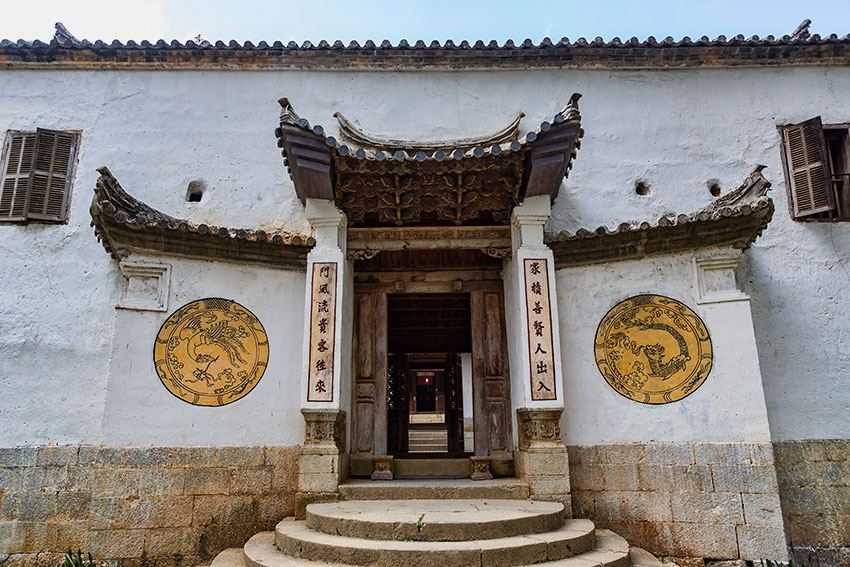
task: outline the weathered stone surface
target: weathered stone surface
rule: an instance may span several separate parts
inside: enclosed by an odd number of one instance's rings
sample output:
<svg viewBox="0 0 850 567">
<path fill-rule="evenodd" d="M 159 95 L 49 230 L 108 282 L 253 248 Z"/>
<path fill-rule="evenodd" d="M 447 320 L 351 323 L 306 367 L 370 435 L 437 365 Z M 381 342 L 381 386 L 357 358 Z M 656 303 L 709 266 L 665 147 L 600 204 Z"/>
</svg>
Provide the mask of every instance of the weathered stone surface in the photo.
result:
<svg viewBox="0 0 850 567">
<path fill-rule="evenodd" d="M 743 510 L 740 495 L 735 493 L 678 493 L 671 497 L 672 513 L 673 522 L 705 523 L 714 524 L 740 524 L 744 522 Z"/>
<path fill-rule="evenodd" d="M 306 525 L 313 530 L 356 538 L 373 539 L 431 541 L 456 541 L 536 534 L 560 528 L 564 523 L 564 506 L 558 503 L 501 500 L 420 500 L 405 502 L 376 500 L 372 501 L 343 501 L 334 503 L 314 504 L 307 507 Z"/>
<path fill-rule="evenodd" d="M 152 496 L 173 495 L 178 496 L 184 494 L 184 489 L 185 479 L 187 472 L 181 469 L 149 469 L 138 471 L 138 491 L 141 496 Z M 187 494 L 198 494 L 195 492 L 187 491 Z"/>
<path fill-rule="evenodd" d="M 747 465 L 751 464 L 750 451 L 750 445 L 742 443 L 693 443 L 695 462 L 699 464 L 716 465 L 714 464 L 727 465 Z"/>
<path fill-rule="evenodd" d="M 89 516 L 89 509 L 91 501 L 91 494 L 87 492 L 61 492 L 56 495 L 56 511 L 57 519 L 64 521 L 86 520 Z"/>
<path fill-rule="evenodd" d="M 254 466 L 260 466 L 265 464 L 265 451 L 263 447 L 218 447 L 216 457 L 216 465 L 224 467 L 229 466 L 249 467 Z"/>
<path fill-rule="evenodd" d="M 94 499 L 91 504 L 91 529 L 107 530 L 140 528 L 175 527 L 187 526 L 191 524 L 192 518 L 193 501 L 192 497 L 153 497 L 149 498 L 126 499 L 120 498 Z"/>
<path fill-rule="evenodd" d="M 50 520 L 55 516 L 56 510 L 56 502 L 57 498 L 55 492 L 24 492 L 19 495 L 18 506 L 18 520 L 24 522 L 32 521 L 37 522 Z"/>
<path fill-rule="evenodd" d="M 3 552 L 12 554 L 23 553 L 34 553 L 55 548 L 57 531 L 56 525 L 43 522 L 30 522 L 16 521 L 14 522 L 0 522 L 0 542 L 3 542 Z"/>
<path fill-rule="evenodd" d="M 571 464 L 570 469 L 570 481 L 572 488 L 576 490 L 601 491 L 605 489 L 605 477 L 603 473 L 603 469 L 601 465 L 578 463 L 580 464 Z"/>
<path fill-rule="evenodd" d="M 740 558 L 753 561 L 765 558 L 782 561 L 788 559 L 785 535 L 781 525 L 769 526 L 759 526 L 742 525 L 736 526 Z"/>
<path fill-rule="evenodd" d="M 647 464 L 638 466 L 639 489 L 646 491 L 679 492 L 710 492 L 714 490 L 714 486 L 710 467 L 705 465 L 668 465 Z"/>
<path fill-rule="evenodd" d="M 167 468 L 173 466 L 172 457 L 172 449 L 168 447 L 134 447 L 124 449 L 125 459 L 124 467 L 128 468 Z"/>
<path fill-rule="evenodd" d="M 670 494 L 658 492 L 607 492 L 597 493 L 595 500 L 596 516 L 602 519 L 617 520 L 629 519 L 634 520 L 657 521 L 668 521 L 672 520 L 671 499 Z"/>
<path fill-rule="evenodd" d="M 233 468 L 231 473 L 230 492 L 233 494 L 255 494 L 257 495 L 266 494 L 271 491 L 273 475 L 273 468 L 264 466 L 258 466 L 256 467 L 239 467 Z"/>
<path fill-rule="evenodd" d="M 37 465 L 38 448 L 34 447 L 18 447 L 16 448 L 0 448 L 0 467 L 12 468 L 13 467 L 29 467 Z"/>
<path fill-rule="evenodd" d="M 184 490 L 186 494 L 201 495 L 229 494 L 231 481 L 231 471 L 227 468 L 199 468 L 186 470 Z"/>
<path fill-rule="evenodd" d="M 175 554 L 184 555 L 197 555 L 200 550 L 200 541 L 201 529 L 192 527 L 178 528 L 177 529 L 163 528 L 146 530 L 144 549 L 147 556 L 153 558 L 170 556 Z"/>
<path fill-rule="evenodd" d="M 648 464 L 689 465 L 695 463 L 693 446 L 688 443 L 650 443 L 646 445 L 644 453 L 644 462 Z"/>
<path fill-rule="evenodd" d="M 216 455 L 217 449 L 213 447 L 180 447 L 172 449 L 172 462 L 174 467 L 191 467 L 195 468 L 202 467 L 213 467 L 216 463 Z"/>
<path fill-rule="evenodd" d="M 145 531 L 141 529 L 123 529 L 119 530 L 99 530 L 89 532 L 88 541 L 89 549 L 93 556 L 107 559 L 118 558 L 128 558 L 141 557 L 144 550 L 144 541 Z"/>
<path fill-rule="evenodd" d="M 65 447 L 50 446 L 46 447 L 42 447 L 38 450 L 37 461 L 38 466 L 58 466 L 73 465 L 78 463 L 79 447 Z"/>
<path fill-rule="evenodd" d="M 93 471 L 93 484 L 92 493 L 96 498 L 123 497 L 138 496 L 139 492 L 139 471 L 135 470 L 98 469 Z"/>
<path fill-rule="evenodd" d="M 631 465 L 603 465 L 601 471 L 603 476 L 606 490 L 619 491 L 636 491 L 640 489 L 640 486 L 637 466 Z"/>
<path fill-rule="evenodd" d="M 738 557 L 738 542 L 734 525 L 673 523 L 665 526 L 670 532 L 673 555 L 684 557 L 713 557 L 717 558 L 728 557 Z"/>
<path fill-rule="evenodd" d="M 733 466 L 720 465 L 711 467 L 715 491 L 721 492 L 777 493 L 778 489 L 775 471 L 772 466 Z"/>
<path fill-rule="evenodd" d="M 124 450 L 121 448 L 112 448 L 92 446 L 82 446 L 79 452 L 79 464 L 82 466 L 88 466 L 98 468 L 121 468 L 124 463 Z"/>
<path fill-rule="evenodd" d="M 340 498 L 344 500 L 396 500 L 429 499 L 525 499 L 529 497 L 528 484 L 523 480 L 506 478 L 486 481 L 456 480 L 446 480 L 442 479 L 428 480 L 383 481 L 378 483 L 367 480 L 349 480 L 339 486 Z"/>
<path fill-rule="evenodd" d="M 745 493 L 741 495 L 743 504 L 744 518 L 744 523 L 751 525 L 782 525 L 782 520 L 780 499 L 778 494 L 749 494 Z"/>
<path fill-rule="evenodd" d="M 89 549 L 88 540 L 88 522 L 84 521 L 62 521 L 57 524 L 57 537 L 55 549 L 60 550 L 67 550 L 71 549 L 76 550 Z"/>
</svg>

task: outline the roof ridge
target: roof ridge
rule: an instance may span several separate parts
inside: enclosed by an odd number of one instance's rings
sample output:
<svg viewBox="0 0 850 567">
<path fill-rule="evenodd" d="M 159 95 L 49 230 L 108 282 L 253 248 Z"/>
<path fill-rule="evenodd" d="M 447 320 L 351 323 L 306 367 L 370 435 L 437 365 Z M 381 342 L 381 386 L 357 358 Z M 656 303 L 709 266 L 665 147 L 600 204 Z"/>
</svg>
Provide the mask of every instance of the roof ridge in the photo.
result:
<svg viewBox="0 0 850 567">
<path fill-rule="evenodd" d="M 482 40 L 456 42 L 450 39 L 442 43 L 438 40 L 426 41 L 421 39 L 411 42 L 402 38 L 396 45 L 385 39 L 378 43 L 370 39 L 361 44 L 355 39 L 346 44 L 340 40 L 333 41 L 321 40 L 317 43 L 307 40 L 300 43 L 291 40 L 285 44 L 281 40 L 270 42 L 263 40 L 255 43 L 249 40 L 240 43 L 234 39 L 225 42 L 221 40 L 196 42 L 193 38 L 185 41 L 159 39 L 154 41 L 144 40 L 138 41 L 131 39 L 124 42 L 115 39 L 108 43 L 100 39 L 92 41 L 86 39 L 61 42 L 54 38 L 47 42 L 41 40 L 7 39 L 0 40 L 0 47 L 80 49 L 97 48 L 126 49 L 255 50 L 296 50 L 300 51 L 323 50 L 358 50 L 362 51 L 383 50 L 503 50 L 589 48 L 674 47 L 689 45 L 769 45 L 820 44 L 838 42 L 850 42 L 850 33 L 842 36 L 833 33 L 827 36 L 805 34 L 761 37 L 756 34 L 748 38 L 741 34 L 729 38 L 722 34 L 713 39 L 703 36 L 695 41 L 688 36 L 683 36 L 678 40 L 671 36 L 658 40 L 652 34 L 643 40 L 633 36 L 626 40 L 616 36 L 606 41 L 600 35 L 589 41 L 585 36 L 571 42 L 566 36 L 555 42 L 548 35 L 535 44 L 529 37 L 518 43 L 509 38 L 500 44 L 494 39 L 486 43 Z"/>
</svg>

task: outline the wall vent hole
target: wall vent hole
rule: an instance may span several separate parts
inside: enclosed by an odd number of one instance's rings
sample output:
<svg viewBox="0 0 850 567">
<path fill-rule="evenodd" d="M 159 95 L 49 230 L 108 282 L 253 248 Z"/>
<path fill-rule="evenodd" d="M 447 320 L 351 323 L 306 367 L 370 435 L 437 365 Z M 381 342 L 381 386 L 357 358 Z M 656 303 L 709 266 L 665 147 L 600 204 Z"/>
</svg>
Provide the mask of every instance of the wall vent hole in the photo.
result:
<svg viewBox="0 0 850 567">
<path fill-rule="evenodd" d="M 186 195 L 186 202 L 201 202 L 203 195 L 203 186 L 202 182 L 198 181 L 193 181 L 189 183 Z"/>
<path fill-rule="evenodd" d="M 722 190 L 717 182 L 709 182 L 709 190 L 710 194 L 714 197 L 718 197 L 722 194 Z"/>
<path fill-rule="evenodd" d="M 635 185 L 635 192 L 637 195 L 644 196 L 649 195 L 650 191 L 649 185 L 643 181 L 638 181 Z"/>
</svg>

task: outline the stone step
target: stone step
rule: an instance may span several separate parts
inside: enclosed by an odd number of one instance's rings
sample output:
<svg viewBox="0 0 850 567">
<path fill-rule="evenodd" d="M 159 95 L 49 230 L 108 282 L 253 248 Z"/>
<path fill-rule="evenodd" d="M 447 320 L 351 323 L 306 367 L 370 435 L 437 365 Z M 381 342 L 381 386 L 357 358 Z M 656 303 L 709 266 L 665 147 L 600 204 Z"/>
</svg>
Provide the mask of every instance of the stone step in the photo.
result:
<svg viewBox="0 0 850 567">
<path fill-rule="evenodd" d="M 630 567 L 662 567 L 662 562 L 649 552 L 643 549 L 635 547 L 631 547 L 629 551 Z"/>
<path fill-rule="evenodd" d="M 348 501 L 314 504 L 309 505 L 306 510 L 306 526 L 318 532 L 371 540 L 456 541 L 491 539 L 542 533 L 558 529 L 564 525 L 564 507 L 562 503 L 507 500 L 416 500 L 407 502 L 393 501 Z M 575 529 L 584 526 L 589 534 L 592 529 L 592 523 L 572 523 Z"/>
<path fill-rule="evenodd" d="M 427 500 L 456 499 L 525 500 L 529 498 L 529 488 L 527 482 L 514 478 L 500 478 L 489 480 L 473 481 L 469 479 L 427 479 L 379 481 L 351 479 L 339 485 L 339 500 Z"/>
<path fill-rule="evenodd" d="M 471 472 L 471 462 L 469 458 L 459 459 L 419 459 L 395 458 L 393 464 L 394 474 L 396 478 L 401 478 L 441 477 L 468 478 Z"/>
<path fill-rule="evenodd" d="M 631 567 L 629 543 L 623 538 L 608 530 L 598 529 L 596 533 L 596 547 L 590 551 L 565 559 L 547 562 L 539 567 Z M 528 567 L 534 563 L 528 563 L 522 567 Z"/>
<path fill-rule="evenodd" d="M 622 538 L 606 530 L 596 530 L 597 545 L 593 550 L 570 557 L 553 561 L 544 559 L 537 563 L 524 563 L 523 567 L 534 565 L 541 567 L 630 567 L 657 567 L 661 565 L 659 561 L 642 550 L 636 550 L 640 553 L 630 552 L 627 542 Z M 264 532 L 256 535 L 247 542 L 244 548 L 244 567 L 320 567 L 328 565 L 286 555 L 275 546 L 275 532 Z M 427 557 L 416 563 L 394 564 L 376 563 L 374 567 L 397 567 L 397 565 L 414 565 L 418 567 L 446 567 L 445 554 L 436 554 Z M 471 563 L 459 564 L 465 567 L 498 567 L 506 564 L 500 561 L 485 563 L 483 555 L 473 557 Z M 237 567 L 236 564 L 221 564 L 221 567 Z M 538 559 L 526 557 L 526 561 Z"/>
<path fill-rule="evenodd" d="M 387 567 L 403 565 L 438 565 L 442 567 L 509 567 L 560 560 L 585 552 L 604 554 L 599 557 L 608 560 L 609 546 L 593 551 L 595 541 L 592 522 L 585 520 L 571 520 L 559 528 L 546 533 L 481 540 L 453 541 L 439 541 L 377 540 L 333 535 L 311 530 L 304 521 L 287 519 L 278 524 L 274 541 L 278 549 L 285 555 L 322 563 Z M 628 543 L 622 555 L 628 565 Z M 612 567 L 621 567 L 618 563 L 611 562 Z"/>
<path fill-rule="evenodd" d="M 219 553 L 214 559 L 210 565 L 210 567 L 245 567 L 245 555 L 242 548 L 228 548 Z"/>
</svg>

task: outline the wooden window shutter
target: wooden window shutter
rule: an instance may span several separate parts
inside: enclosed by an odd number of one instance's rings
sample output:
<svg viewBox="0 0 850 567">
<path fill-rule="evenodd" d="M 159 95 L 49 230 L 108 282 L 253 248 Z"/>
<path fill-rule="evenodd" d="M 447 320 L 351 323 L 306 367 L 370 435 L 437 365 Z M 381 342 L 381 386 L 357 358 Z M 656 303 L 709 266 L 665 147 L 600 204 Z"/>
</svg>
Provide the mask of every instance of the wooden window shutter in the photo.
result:
<svg viewBox="0 0 850 567">
<path fill-rule="evenodd" d="M 817 117 L 783 129 L 784 155 L 788 178 L 788 183 L 794 218 L 798 218 L 835 210 L 836 206 L 834 193 L 831 183 L 829 161 L 821 118 Z"/>
<path fill-rule="evenodd" d="M 6 139 L 6 143 L 3 152 L 5 160 L 0 171 L 0 178 L 3 182 L 0 194 L 0 221 L 21 220 L 26 220 L 27 188 L 33 159 L 36 137 L 33 133 L 10 132 Z"/>
<path fill-rule="evenodd" d="M 26 217 L 32 219 L 60 221 L 65 220 L 66 216 L 78 137 L 77 133 L 39 129 L 36 133 L 34 151 L 27 192 Z"/>
</svg>

